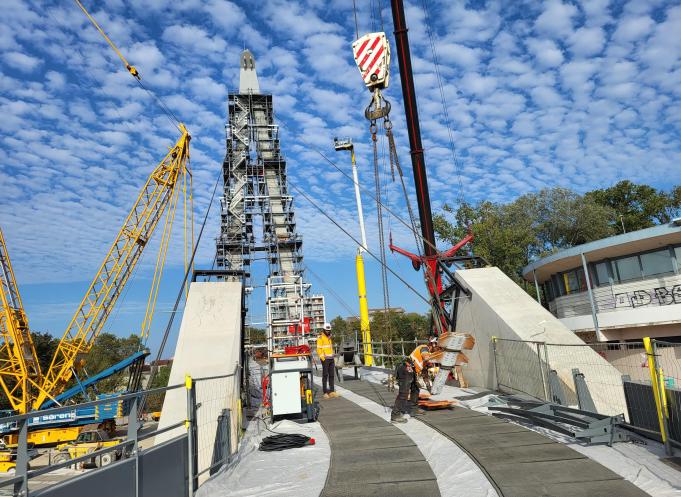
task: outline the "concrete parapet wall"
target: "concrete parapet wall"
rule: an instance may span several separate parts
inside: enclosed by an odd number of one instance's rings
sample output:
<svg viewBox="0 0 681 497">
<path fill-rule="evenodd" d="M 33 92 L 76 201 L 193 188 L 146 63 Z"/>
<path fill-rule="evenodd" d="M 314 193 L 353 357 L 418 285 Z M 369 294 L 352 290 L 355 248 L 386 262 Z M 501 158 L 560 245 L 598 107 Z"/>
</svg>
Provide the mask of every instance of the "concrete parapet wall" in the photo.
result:
<svg viewBox="0 0 681 497">
<path fill-rule="evenodd" d="M 240 360 L 241 320 L 241 300 L 242 284 L 238 282 L 192 282 L 182 319 L 168 385 L 183 384 L 188 373 L 193 379 L 233 374 Z M 232 451 L 236 450 L 239 417 L 239 374 L 231 377 L 200 381 L 196 382 L 197 423 L 198 429 L 198 465 L 199 471 L 210 466 L 214 458 L 214 448 L 219 416 L 224 409 L 231 409 L 231 439 Z M 164 401 L 158 429 L 162 429 L 187 419 L 187 391 L 183 388 L 167 392 Z M 185 431 L 185 427 L 179 427 L 155 437 L 155 445 L 172 438 Z"/>
<path fill-rule="evenodd" d="M 542 342 L 556 345 L 549 348 L 548 361 L 550 368 L 557 371 L 564 388 L 574 390 L 571 370 L 577 366 L 585 376 L 590 392 L 599 411 L 605 414 L 617 414 L 626 412 L 624 395 L 621 386 L 621 373 L 601 356 L 588 346 L 561 322 L 496 267 L 456 271 L 455 278 L 472 292 L 471 298 L 460 297 L 456 331 L 472 333 L 476 339 L 476 347 L 467 353 L 470 362 L 464 370 L 464 374 L 470 385 L 496 389 L 497 383 L 492 342 L 492 336 L 503 339 Z M 542 392 L 535 374 L 529 374 L 521 364 L 523 360 L 536 360 L 539 365 L 548 358 L 537 356 L 537 347 L 533 344 L 518 344 L 522 349 L 516 364 L 509 360 L 515 380 L 529 382 L 521 390 L 541 397 Z M 574 392 L 568 392 L 568 397 L 574 398 Z"/>
</svg>

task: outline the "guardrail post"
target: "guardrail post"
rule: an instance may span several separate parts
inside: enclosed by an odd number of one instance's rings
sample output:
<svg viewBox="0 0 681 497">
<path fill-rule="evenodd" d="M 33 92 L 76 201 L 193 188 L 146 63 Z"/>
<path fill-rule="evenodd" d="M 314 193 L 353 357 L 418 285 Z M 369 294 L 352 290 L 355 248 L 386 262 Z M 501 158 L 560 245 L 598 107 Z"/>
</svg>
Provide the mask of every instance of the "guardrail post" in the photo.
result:
<svg viewBox="0 0 681 497">
<path fill-rule="evenodd" d="M 672 455 L 672 450 L 668 435 L 669 434 L 666 407 L 666 396 L 664 391 L 665 387 L 661 368 L 658 369 L 656 357 L 656 348 L 654 342 L 648 337 L 644 337 L 643 341 L 646 353 L 649 370 L 651 378 L 651 382 L 656 408 L 662 441 L 665 447 L 665 451 L 667 455 Z"/>
<path fill-rule="evenodd" d="M 138 412 L 138 399 L 136 396 L 132 401 L 129 411 L 128 418 L 127 441 L 132 441 L 132 450 L 131 454 L 135 460 L 135 496 L 139 497 L 139 458 L 138 435 L 138 431 L 139 427 L 137 414 Z M 122 457 L 126 457 L 124 453 Z"/>
<path fill-rule="evenodd" d="M 185 387 L 187 395 L 187 415 L 186 426 L 188 434 L 188 488 L 188 493 L 189 497 L 193 497 L 194 491 L 198 488 L 197 472 L 197 461 L 195 452 L 196 434 L 196 408 L 195 385 L 190 375 L 185 375 Z"/>
<path fill-rule="evenodd" d="M 22 477 L 21 481 L 14 484 L 14 495 L 18 497 L 26 497 L 28 494 L 28 461 L 27 442 L 28 418 L 24 418 L 17 422 L 19 429 L 15 473 L 15 477 Z"/>
<path fill-rule="evenodd" d="M 497 339 L 496 335 L 491 337 L 493 352 L 493 356 L 495 372 L 496 388 L 497 391 L 500 391 L 499 386 L 498 362 L 497 359 Z"/>
<path fill-rule="evenodd" d="M 547 402 L 550 401 L 550 397 L 548 389 L 548 378 L 546 378 L 544 368 L 542 363 L 541 350 L 542 343 L 538 342 L 536 343 L 537 351 L 537 355 L 539 363 L 540 375 L 543 389 L 544 393 L 544 397 Z"/>
</svg>

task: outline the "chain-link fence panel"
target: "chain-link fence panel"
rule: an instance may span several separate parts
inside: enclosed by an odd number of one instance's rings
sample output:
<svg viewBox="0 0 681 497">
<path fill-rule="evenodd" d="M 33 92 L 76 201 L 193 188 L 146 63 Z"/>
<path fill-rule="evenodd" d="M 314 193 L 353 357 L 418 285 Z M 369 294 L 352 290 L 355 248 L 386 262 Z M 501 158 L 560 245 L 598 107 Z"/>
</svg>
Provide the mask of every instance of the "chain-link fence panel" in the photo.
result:
<svg viewBox="0 0 681 497">
<path fill-rule="evenodd" d="M 547 369 L 544 344 L 540 342 L 533 342 L 505 339 L 493 339 L 495 367 L 498 388 L 502 391 L 513 393 L 521 393 L 539 399 L 545 400 L 549 399 Z"/>
<path fill-rule="evenodd" d="M 197 465 L 196 472 L 199 485 L 228 462 L 231 455 L 236 451 L 239 433 L 240 421 L 240 402 L 239 375 L 237 370 L 233 375 L 195 379 L 196 415 L 195 413 L 196 441 L 195 450 Z"/>
</svg>

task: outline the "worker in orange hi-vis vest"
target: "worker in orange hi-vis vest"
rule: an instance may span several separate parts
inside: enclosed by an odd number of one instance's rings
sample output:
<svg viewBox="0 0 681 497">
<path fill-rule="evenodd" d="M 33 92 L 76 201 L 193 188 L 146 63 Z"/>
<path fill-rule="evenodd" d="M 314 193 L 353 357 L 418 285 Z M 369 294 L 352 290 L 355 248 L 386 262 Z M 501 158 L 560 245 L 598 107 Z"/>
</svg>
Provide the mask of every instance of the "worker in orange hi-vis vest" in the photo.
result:
<svg viewBox="0 0 681 497">
<path fill-rule="evenodd" d="M 335 392 L 334 379 L 335 369 L 333 348 L 333 344 L 331 338 L 331 324 L 325 323 L 322 332 L 317 339 L 317 353 L 322 365 L 322 375 L 323 397 L 325 399 L 339 397 L 339 394 Z"/>
<path fill-rule="evenodd" d="M 408 421 L 404 415 L 417 416 L 426 412 L 418 407 L 419 393 L 419 389 L 417 381 L 417 375 L 421 374 L 430 356 L 435 350 L 438 340 L 432 337 L 428 344 L 418 345 L 404 361 L 396 367 L 395 377 L 399 387 L 399 389 L 391 415 L 391 421 L 395 423 L 403 423 Z"/>
</svg>

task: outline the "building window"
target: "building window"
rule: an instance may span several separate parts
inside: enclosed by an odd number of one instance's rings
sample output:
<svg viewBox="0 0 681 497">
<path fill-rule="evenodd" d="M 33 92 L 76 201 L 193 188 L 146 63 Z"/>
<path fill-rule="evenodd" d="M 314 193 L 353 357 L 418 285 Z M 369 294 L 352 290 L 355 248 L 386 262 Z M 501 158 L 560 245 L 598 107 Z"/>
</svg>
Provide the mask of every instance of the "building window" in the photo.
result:
<svg viewBox="0 0 681 497">
<path fill-rule="evenodd" d="M 595 264 L 595 268 L 597 279 L 597 285 L 602 286 L 609 285 L 610 283 L 609 270 L 608 272 L 609 261 L 603 261 Z"/>
<path fill-rule="evenodd" d="M 628 281 L 641 278 L 642 274 L 638 256 L 631 256 L 615 260 L 615 264 L 620 282 Z"/>
<path fill-rule="evenodd" d="M 640 256 L 644 276 L 646 277 L 668 273 L 673 273 L 674 271 L 671 255 L 668 248 L 654 252 L 645 253 Z"/>
</svg>

